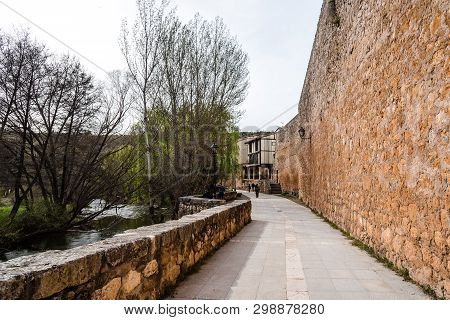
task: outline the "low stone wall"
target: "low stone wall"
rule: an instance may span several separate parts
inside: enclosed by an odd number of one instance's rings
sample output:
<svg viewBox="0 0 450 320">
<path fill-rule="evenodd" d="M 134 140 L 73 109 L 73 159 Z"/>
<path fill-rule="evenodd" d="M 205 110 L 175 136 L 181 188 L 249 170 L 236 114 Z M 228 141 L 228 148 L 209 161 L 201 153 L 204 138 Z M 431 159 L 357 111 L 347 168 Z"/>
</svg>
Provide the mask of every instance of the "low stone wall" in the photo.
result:
<svg viewBox="0 0 450 320">
<path fill-rule="evenodd" d="M 211 199 L 203 198 L 195 196 L 187 196 L 178 198 L 178 204 L 177 217 L 181 217 L 187 215 L 194 214 L 206 209 L 211 208 L 222 205 L 226 203 L 226 201 L 221 199 Z"/>
<path fill-rule="evenodd" d="M 238 232 L 245 225 L 251 221 L 251 202 L 247 200 L 236 200 L 236 201 L 202 211 L 192 215 L 187 215 L 176 221 L 130 230 L 123 234 L 93 244 L 62 251 L 51 251 L 15 259 L 0 264 L 0 299 L 157 299 L 165 295 L 172 286 L 198 262 Z"/>
<path fill-rule="evenodd" d="M 224 194 L 224 200 L 227 201 L 231 201 L 235 200 L 242 195 L 242 194 L 235 191 L 226 191 Z"/>
<path fill-rule="evenodd" d="M 213 199 L 203 198 L 200 196 L 187 196 L 178 198 L 178 203 L 177 218 L 190 214 L 194 214 L 203 210 L 206 209 L 222 205 L 230 201 L 236 200 L 239 194 L 234 191 L 225 191 L 223 199 Z"/>
</svg>

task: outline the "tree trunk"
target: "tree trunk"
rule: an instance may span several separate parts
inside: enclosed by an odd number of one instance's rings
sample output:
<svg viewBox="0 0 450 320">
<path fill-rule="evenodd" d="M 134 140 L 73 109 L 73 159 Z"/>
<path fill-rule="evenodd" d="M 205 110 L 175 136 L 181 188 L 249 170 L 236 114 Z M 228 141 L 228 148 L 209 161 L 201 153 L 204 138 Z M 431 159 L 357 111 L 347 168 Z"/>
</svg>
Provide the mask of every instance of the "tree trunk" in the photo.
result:
<svg viewBox="0 0 450 320">
<path fill-rule="evenodd" d="M 152 196 L 151 179 L 152 172 L 151 163 L 151 159 L 149 134 L 150 134 L 147 112 L 147 108 L 145 108 L 144 113 L 144 122 L 145 148 L 146 152 L 145 153 L 147 169 L 147 173 L 148 193 L 148 197 L 149 213 L 152 214 L 154 213 L 154 208 Z"/>
<path fill-rule="evenodd" d="M 20 207 L 20 206 L 22 202 L 22 197 L 19 196 L 19 191 L 16 190 L 15 194 L 15 198 L 13 206 L 9 214 L 10 221 L 12 222 L 16 216 Z"/>
</svg>

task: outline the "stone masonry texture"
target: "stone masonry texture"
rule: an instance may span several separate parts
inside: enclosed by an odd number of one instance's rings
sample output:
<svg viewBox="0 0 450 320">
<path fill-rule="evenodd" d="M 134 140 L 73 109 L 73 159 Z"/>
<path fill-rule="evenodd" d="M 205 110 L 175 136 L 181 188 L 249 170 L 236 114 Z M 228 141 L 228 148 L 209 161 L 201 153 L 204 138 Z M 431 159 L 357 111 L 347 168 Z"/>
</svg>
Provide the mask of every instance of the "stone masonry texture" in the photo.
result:
<svg viewBox="0 0 450 320">
<path fill-rule="evenodd" d="M 279 179 L 283 190 L 297 193 L 303 201 L 395 263 L 397 267 L 407 269 L 411 278 L 421 284 L 430 286 L 441 297 L 450 298 L 450 262 L 449 181 L 450 151 L 448 134 L 450 109 L 450 56 L 449 52 L 450 18 L 449 1 L 435 0 L 397 0 L 389 1 L 367 0 L 336 0 L 336 13 L 331 13 L 329 1 L 324 1 L 309 65 L 300 100 L 298 115 L 277 134 L 277 160 Z M 301 138 L 298 131 L 303 126 L 306 134 Z"/>
<path fill-rule="evenodd" d="M 178 220 L 156 225 L 130 230 L 123 234 L 93 244 L 62 251 L 51 251 L 15 259 L 0 264 L 0 299 L 157 299 L 164 296 L 195 265 L 219 247 L 251 221 L 251 200 L 236 200 L 229 203 L 185 216 Z"/>
<path fill-rule="evenodd" d="M 188 196 L 184 197 L 180 197 L 178 200 L 178 204 L 177 217 L 181 217 L 185 215 L 194 214 L 206 209 L 221 205 L 227 202 L 225 200 L 215 199 L 210 199 L 202 198 L 199 196 Z"/>
</svg>

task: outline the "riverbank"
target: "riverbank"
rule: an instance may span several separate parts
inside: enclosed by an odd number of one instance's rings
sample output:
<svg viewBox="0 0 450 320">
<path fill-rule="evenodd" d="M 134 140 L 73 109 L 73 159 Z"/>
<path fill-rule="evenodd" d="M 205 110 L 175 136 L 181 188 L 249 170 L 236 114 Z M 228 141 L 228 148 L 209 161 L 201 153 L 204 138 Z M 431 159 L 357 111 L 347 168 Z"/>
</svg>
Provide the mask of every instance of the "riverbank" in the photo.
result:
<svg viewBox="0 0 450 320">
<path fill-rule="evenodd" d="M 173 213 L 173 209 L 169 208 L 164 208 L 156 210 L 154 214 L 150 215 L 144 206 L 136 206 L 128 205 L 115 209 L 109 210 L 84 226 L 67 230 L 52 232 L 44 232 L 28 237 L 21 237 L 20 234 L 11 232 L 9 234 L 5 233 L 0 237 L 0 261 L 4 261 L 49 250 L 66 250 L 106 239 L 130 229 L 161 223 L 171 220 Z M 8 219 L 3 217 L 1 226 L 4 226 L 3 222 L 8 223 Z"/>
</svg>

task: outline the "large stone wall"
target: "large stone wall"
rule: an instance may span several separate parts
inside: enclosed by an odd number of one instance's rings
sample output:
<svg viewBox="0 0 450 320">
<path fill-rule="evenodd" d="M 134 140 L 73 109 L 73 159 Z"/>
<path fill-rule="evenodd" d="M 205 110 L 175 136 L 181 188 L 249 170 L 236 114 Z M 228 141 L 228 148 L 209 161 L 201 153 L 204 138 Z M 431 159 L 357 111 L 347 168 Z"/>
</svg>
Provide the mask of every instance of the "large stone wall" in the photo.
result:
<svg viewBox="0 0 450 320">
<path fill-rule="evenodd" d="M 309 205 L 394 262 L 398 267 L 407 269 L 411 277 L 419 283 L 431 286 L 439 296 L 450 298 L 450 264 L 449 185 L 450 147 L 448 134 L 450 107 L 450 54 L 449 50 L 450 20 L 449 2 L 437 0 L 401 0 L 389 1 L 367 0 L 363 1 L 335 0 L 338 20 L 329 11 L 328 1 L 324 2 L 299 106 L 299 113 L 278 135 L 277 162 L 280 182 L 284 190 L 295 192 Z M 305 129 L 304 138 L 300 138 L 298 131 L 301 126 Z"/>
<path fill-rule="evenodd" d="M 204 210 L 196 214 L 183 216 L 180 220 L 139 228 L 100 242 L 64 251 L 49 251 L 44 253 L 18 258 L 0 264 L 0 299 L 157 299 L 165 294 L 196 264 L 243 228 L 251 219 L 251 202 L 247 200 L 237 200 L 224 205 Z"/>
</svg>

